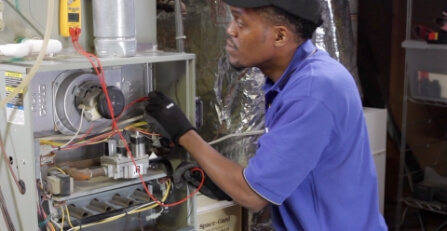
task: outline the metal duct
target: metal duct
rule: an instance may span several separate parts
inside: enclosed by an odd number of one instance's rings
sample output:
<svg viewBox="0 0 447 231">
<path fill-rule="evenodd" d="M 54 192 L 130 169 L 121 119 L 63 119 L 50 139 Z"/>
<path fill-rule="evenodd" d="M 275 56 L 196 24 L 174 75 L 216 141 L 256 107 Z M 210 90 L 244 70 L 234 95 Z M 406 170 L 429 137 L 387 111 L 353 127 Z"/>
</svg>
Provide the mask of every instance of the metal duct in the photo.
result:
<svg viewBox="0 0 447 231">
<path fill-rule="evenodd" d="M 95 49 L 98 57 L 128 57 L 135 56 L 137 47 L 136 33 L 135 0 L 92 0 L 93 18 L 93 28 L 95 39 Z"/>
</svg>

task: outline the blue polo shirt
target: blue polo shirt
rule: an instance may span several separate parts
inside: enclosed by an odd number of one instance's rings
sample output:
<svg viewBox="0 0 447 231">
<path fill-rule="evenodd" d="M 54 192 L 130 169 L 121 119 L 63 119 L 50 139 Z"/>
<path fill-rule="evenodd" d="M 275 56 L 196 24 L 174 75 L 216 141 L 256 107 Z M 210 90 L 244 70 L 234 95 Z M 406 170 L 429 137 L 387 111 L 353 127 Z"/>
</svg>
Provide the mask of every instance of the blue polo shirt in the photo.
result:
<svg viewBox="0 0 447 231">
<path fill-rule="evenodd" d="M 295 231 L 299 230 L 320 231 L 350 231 L 387 230 L 385 222 L 379 211 L 377 176 L 370 148 L 361 100 L 353 77 L 340 63 L 330 57 L 327 52 L 318 49 L 308 40 L 297 49 L 292 60 L 281 78 L 274 84 L 268 77 L 264 86 L 266 107 L 265 118 L 266 133 L 259 139 L 256 155 L 250 159 L 243 176 L 253 190 L 270 202 L 273 226 L 277 230 Z"/>
</svg>

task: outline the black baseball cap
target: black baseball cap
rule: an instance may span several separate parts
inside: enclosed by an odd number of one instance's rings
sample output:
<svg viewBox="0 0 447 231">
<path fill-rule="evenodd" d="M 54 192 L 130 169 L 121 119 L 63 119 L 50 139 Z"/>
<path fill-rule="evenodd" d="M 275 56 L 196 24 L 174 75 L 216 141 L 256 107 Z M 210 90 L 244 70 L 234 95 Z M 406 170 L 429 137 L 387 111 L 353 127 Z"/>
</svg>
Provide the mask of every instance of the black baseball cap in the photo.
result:
<svg viewBox="0 0 447 231">
<path fill-rule="evenodd" d="M 231 6 L 243 8 L 253 8 L 269 6 L 274 6 L 287 12 L 293 15 L 309 21 L 314 23 L 318 26 L 322 25 L 321 12 L 321 0 L 222 0 L 226 3 Z"/>
</svg>

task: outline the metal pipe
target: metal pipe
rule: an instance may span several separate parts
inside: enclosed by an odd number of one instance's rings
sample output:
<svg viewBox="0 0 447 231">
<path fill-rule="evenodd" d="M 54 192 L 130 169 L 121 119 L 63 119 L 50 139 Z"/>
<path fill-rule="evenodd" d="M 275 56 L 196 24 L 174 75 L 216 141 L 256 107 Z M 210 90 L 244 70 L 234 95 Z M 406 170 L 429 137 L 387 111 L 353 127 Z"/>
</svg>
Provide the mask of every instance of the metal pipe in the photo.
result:
<svg viewBox="0 0 447 231">
<path fill-rule="evenodd" d="M 110 205 L 104 202 L 101 202 L 95 198 L 96 199 L 93 199 L 87 207 L 88 208 L 102 213 L 111 211 L 114 209 Z"/>
<path fill-rule="evenodd" d="M 95 40 L 95 48 L 98 57 L 126 57 L 135 56 L 137 43 L 136 38 L 136 33 L 135 0 L 92 0 L 93 22 L 93 28 Z"/>
<path fill-rule="evenodd" d="M 135 201 L 131 199 L 124 197 L 120 196 L 119 194 L 115 194 L 110 202 L 111 203 L 124 207 L 129 207 L 134 205 L 135 203 Z"/>
<path fill-rule="evenodd" d="M 187 37 L 184 35 L 183 22 L 181 6 L 181 1 L 179 0 L 175 0 L 174 3 L 175 20 L 176 36 L 176 41 L 177 51 L 180 52 L 184 52 L 184 39 Z"/>
<path fill-rule="evenodd" d="M 147 202 L 151 201 L 151 199 L 148 194 L 142 191 L 137 189 L 138 190 L 135 190 L 131 197 L 132 197 L 138 200 L 142 201 Z"/>
<path fill-rule="evenodd" d="M 82 169 L 72 168 L 64 169 L 67 173 L 69 175 L 75 180 L 79 180 L 81 181 L 90 179 L 97 176 L 105 176 L 105 169 L 101 167 L 97 168 L 88 168 Z"/>
<path fill-rule="evenodd" d="M 70 216 L 75 218 L 80 219 L 87 217 L 91 215 L 88 211 L 84 210 L 85 209 L 75 207 L 73 204 L 71 204 L 67 206 Z"/>
</svg>

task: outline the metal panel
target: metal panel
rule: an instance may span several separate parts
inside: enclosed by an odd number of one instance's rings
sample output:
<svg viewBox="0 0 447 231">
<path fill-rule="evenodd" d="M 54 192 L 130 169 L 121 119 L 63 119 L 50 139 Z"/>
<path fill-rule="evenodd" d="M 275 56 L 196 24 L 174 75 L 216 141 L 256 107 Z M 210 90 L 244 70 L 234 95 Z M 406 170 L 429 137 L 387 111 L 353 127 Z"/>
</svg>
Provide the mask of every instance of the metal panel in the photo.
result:
<svg viewBox="0 0 447 231">
<path fill-rule="evenodd" d="M 13 123 L 7 117 L 7 108 L 0 109 L 0 129 L 1 139 L 5 145 L 6 153 L 11 160 L 12 168 L 19 179 L 24 181 L 27 191 L 22 195 L 18 190 L 7 167 L 8 163 L 2 158 L 0 162 L 0 180 L 7 207 L 16 230 L 36 230 L 40 222 L 37 217 L 37 206 L 39 202 L 37 198 L 36 181 L 47 173 L 41 171 L 40 162 L 39 139 L 43 138 L 50 134 L 59 135 L 55 125 L 54 102 L 58 100 L 53 91 L 58 78 L 65 72 L 84 72 L 89 71 L 90 65 L 85 59 L 63 59 L 45 60 L 26 91 L 23 95 L 23 110 L 17 110 L 24 116 Z M 161 52 L 150 56 L 140 56 L 122 59 L 118 58 L 110 58 L 101 60 L 105 75 L 112 78 L 107 80 L 108 84 L 117 85 L 126 95 L 126 103 L 146 95 L 148 91 L 154 89 L 162 91 L 172 98 L 176 100 L 191 121 L 195 121 L 195 55 L 191 54 L 165 53 Z M 157 221 L 158 230 L 192 230 L 195 224 L 194 199 L 180 205 L 167 209 Z M 33 63 L 29 61 L 0 64 L 0 99 L 6 98 L 6 75 L 12 72 L 20 74 L 25 78 Z M 56 158 L 57 161 L 74 160 L 82 160 L 100 155 L 104 148 L 94 149 L 75 149 Z M 104 187 L 104 191 L 127 187 L 134 189 L 139 184 L 137 179 L 123 184 L 121 180 Z M 92 200 L 90 193 L 77 192 L 72 201 Z M 187 191 L 177 190 L 172 195 L 172 200 L 176 201 L 188 195 Z M 136 229 L 137 216 L 129 216 L 125 222 L 131 222 L 125 229 Z M 90 228 L 84 230 L 94 230 L 118 227 L 120 220 L 101 227 Z M 172 162 L 177 163 L 182 159 L 188 158 L 185 152 L 174 156 Z M 0 230 L 8 230 L 5 219 L 0 218 Z M 129 117 L 139 116 L 143 107 L 138 107 Z M 165 175 L 158 172 L 153 172 L 152 179 L 156 179 Z M 102 189 L 94 189 L 93 193 L 100 193 Z M 60 201 L 69 198 L 59 197 Z M 172 217 L 178 221 L 172 223 Z"/>
<path fill-rule="evenodd" d="M 34 159 L 34 144 L 32 128 L 31 115 L 30 107 L 24 107 L 23 125 L 7 123 L 6 112 L 6 108 L 0 108 L 0 127 L 1 137 L 4 144 L 6 153 L 10 159 L 10 163 L 6 162 L 2 157 L 0 167 L 0 180 L 7 207 L 10 214 L 16 230 L 35 230 L 38 224 L 36 219 L 28 219 L 36 216 L 37 212 L 36 189 L 36 181 Z M 18 179 L 23 180 L 26 187 L 25 193 L 21 194 L 12 177 L 8 170 L 7 164 L 10 164 Z M 0 95 L 2 99 L 6 97 L 5 90 L 6 87 L 4 79 L 5 73 L 2 69 L 0 72 L 3 81 L 0 81 Z M 24 105 L 31 105 L 30 95 L 25 93 L 24 101 Z M 1 230 L 8 230 L 4 224 L 5 220 L 0 220 Z"/>
</svg>

